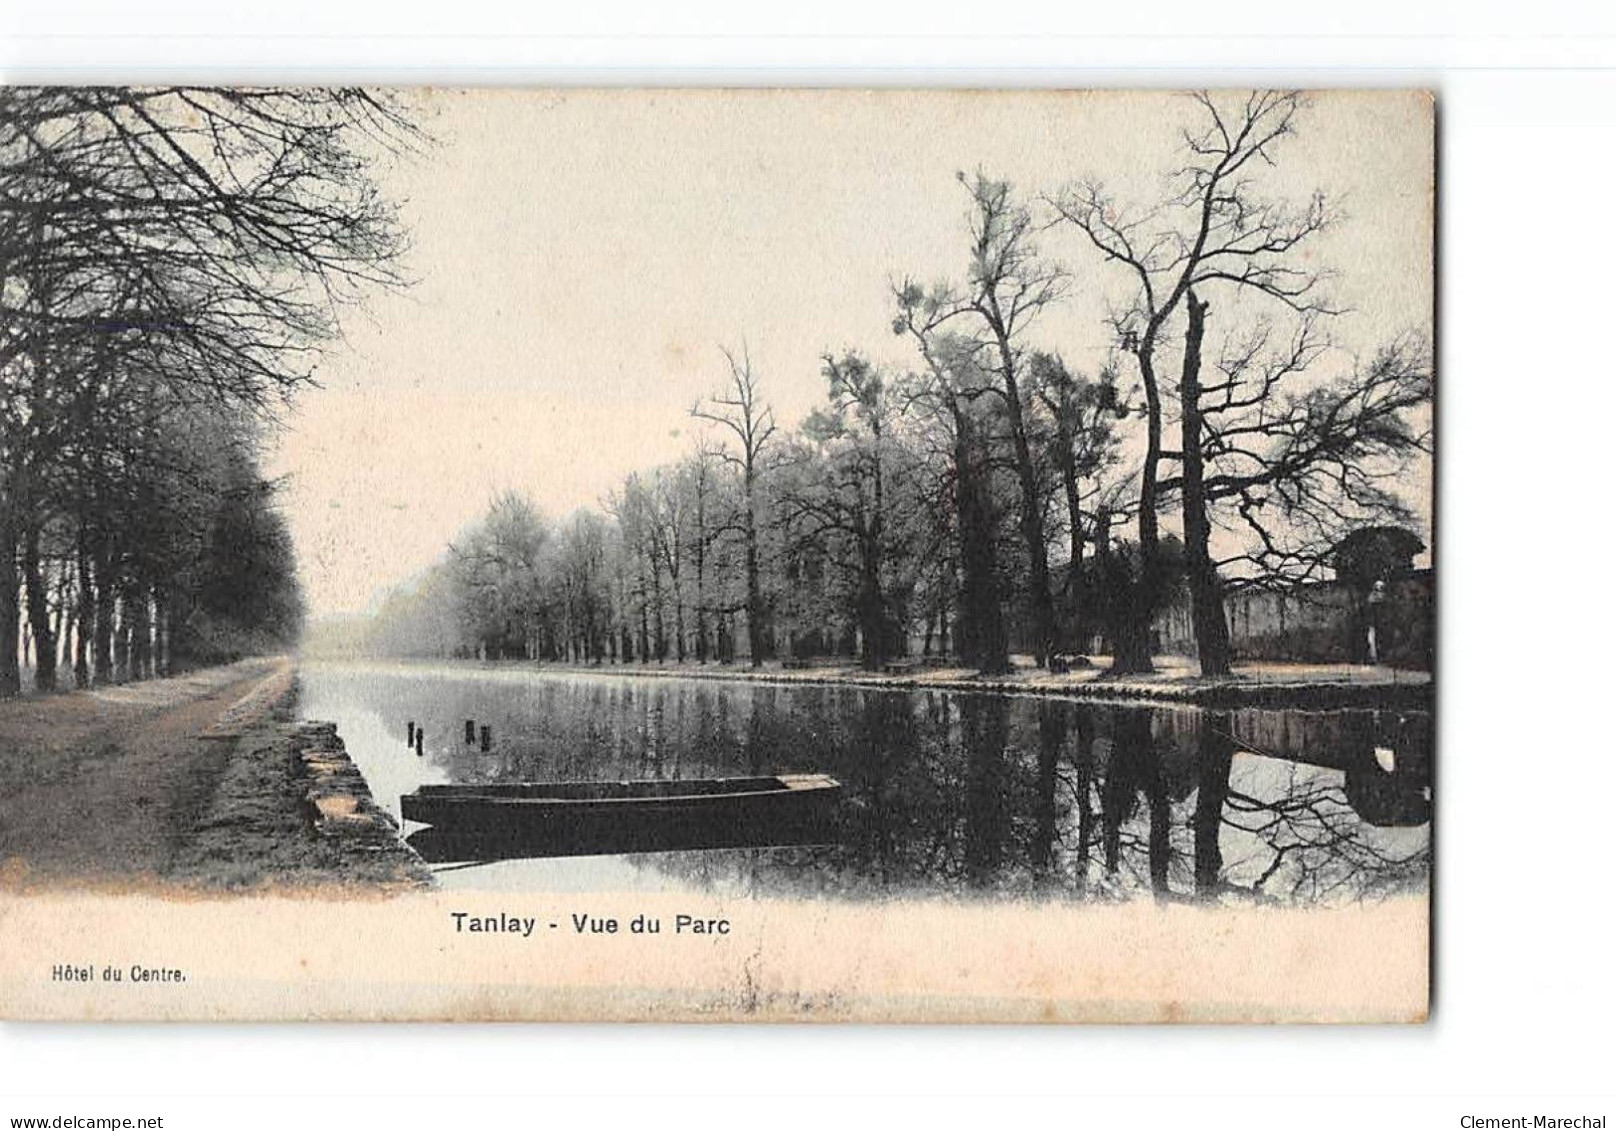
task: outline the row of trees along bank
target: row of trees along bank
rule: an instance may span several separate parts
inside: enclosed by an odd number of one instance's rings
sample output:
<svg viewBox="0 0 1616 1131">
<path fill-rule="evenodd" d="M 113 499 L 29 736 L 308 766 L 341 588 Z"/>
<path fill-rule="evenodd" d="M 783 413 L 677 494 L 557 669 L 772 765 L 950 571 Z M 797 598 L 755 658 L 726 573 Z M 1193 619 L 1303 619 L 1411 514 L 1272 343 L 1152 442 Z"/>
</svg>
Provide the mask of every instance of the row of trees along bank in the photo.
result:
<svg viewBox="0 0 1616 1131">
<path fill-rule="evenodd" d="M 394 102 L 360 90 L 154 88 L 8 89 L 0 92 L 0 695 L 17 694 L 26 657 L 37 689 L 53 690 L 68 667 L 76 684 L 142 677 L 282 646 L 296 635 L 302 612 L 289 538 L 258 460 L 260 443 L 296 388 L 311 380 L 316 349 L 337 332 L 337 312 L 369 286 L 397 284 L 402 235 L 393 207 L 378 194 L 366 171 L 379 154 L 409 143 L 414 133 Z"/>
<path fill-rule="evenodd" d="M 1297 93 L 1195 96 L 1178 168 L 1160 200 L 1118 201 L 1093 179 L 1034 197 L 982 174 L 959 176 L 968 198 L 960 281 L 925 286 L 906 280 L 892 289 L 892 329 L 912 346 L 912 365 L 889 372 L 857 350 L 823 356 L 826 400 L 793 430 L 778 426 L 748 352 L 728 351 L 722 389 L 691 409 L 708 434 L 681 462 L 630 475 L 603 505 L 555 523 L 520 494 L 503 495 L 415 588 L 394 595 L 370 629 L 369 648 L 387 653 L 618 662 L 854 653 L 870 668 L 902 653 L 949 654 L 986 673 L 1006 670 L 1015 643 L 1048 664 L 1102 636 L 1122 673 L 1151 668 L 1150 623 L 1169 593 L 1188 589 L 1202 671 L 1226 673 L 1232 660 L 1222 601 L 1231 586 L 1287 585 L 1328 575 L 1332 550 L 1354 528 L 1413 520 L 1394 489 L 1414 458 L 1429 449 L 1430 362 L 1422 334 L 1399 336 L 1367 358 L 1344 363 L 1325 333 L 1336 311 L 1311 246 L 1338 218 L 1322 194 L 1296 203 L 1264 196 L 1265 178 L 1306 108 Z M 1098 373 L 1077 373 L 1056 353 L 1030 344 L 1029 329 L 1080 285 L 1108 299 L 1115 350 Z M 1093 254 L 1080 275 L 1040 254 L 1037 237 L 1050 226 L 1076 231 Z M 1218 329 L 1221 305 L 1263 312 Z M 1184 537 L 1162 533 L 1164 515 Z"/>
</svg>

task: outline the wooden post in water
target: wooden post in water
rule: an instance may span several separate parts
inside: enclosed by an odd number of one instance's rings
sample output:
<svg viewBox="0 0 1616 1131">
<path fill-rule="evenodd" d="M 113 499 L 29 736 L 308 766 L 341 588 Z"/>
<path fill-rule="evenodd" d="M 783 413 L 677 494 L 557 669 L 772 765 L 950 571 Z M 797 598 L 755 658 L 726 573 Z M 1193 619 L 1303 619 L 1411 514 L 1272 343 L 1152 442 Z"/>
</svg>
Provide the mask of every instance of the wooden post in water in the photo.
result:
<svg viewBox="0 0 1616 1131">
<path fill-rule="evenodd" d="M 485 753 L 490 751 L 492 743 L 491 727 L 487 725 L 482 725 L 480 732 L 480 750 Z"/>
<path fill-rule="evenodd" d="M 474 720 L 466 719 L 464 726 L 464 741 L 466 745 L 471 745 L 476 741 L 475 724 Z"/>
<path fill-rule="evenodd" d="M 416 741 L 416 726 L 414 721 L 409 721 L 407 732 L 407 747 L 414 746 Z"/>
</svg>

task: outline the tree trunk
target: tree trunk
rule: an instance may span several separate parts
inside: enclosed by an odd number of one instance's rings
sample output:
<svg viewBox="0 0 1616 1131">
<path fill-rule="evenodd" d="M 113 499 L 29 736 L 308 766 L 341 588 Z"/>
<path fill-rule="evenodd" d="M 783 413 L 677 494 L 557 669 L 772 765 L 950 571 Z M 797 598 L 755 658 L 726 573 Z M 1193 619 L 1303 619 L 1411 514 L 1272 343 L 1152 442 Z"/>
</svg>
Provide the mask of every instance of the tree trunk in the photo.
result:
<svg viewBox="0 0 1616 1131">
<path fill-rule="evenodd" d="M 56 690 L 56 648 L 49 615 L 48 591 L 41 571 L 39 516 L 33 465 L 26 454 L 21 454 L 15 471 L 18 482 L 12 497 L 12 518 L 21 537 L 23 582 L 29 622 L 34 645 L 36 689 L 43 692 Z M 48 417 L 44 391 L 50 369 L 43 326 L 47 324 L 52 302 L 50 280 L 45 276 L 46 203 L 41 197 L 32 212 L 33 270 L 28 278 L 28 287 L 39 322 L 27 340 L 27 354 L 32 368 L 26 391 L 31 427 L 36 435 L 24 440 L 23 453 L 39 442 L 39 421 Z"/>
<path fill-rule="evenodd" d="M 650 561 L 651 570 L 652 602 L 655 611 L 654 622 L 654 648 L 656 660 L 660 663 L 666 660 L 668 652 L 666 627 L 661 584 L 661 571 L 650 548 L 646 551 Z"/>
<path fill-rule="evenodd" d="M 747 592 L 747 627 L 751 666 L 756 669 L 762 665 L 764 655 L 763 605 L 759 574 L 754 491 L 755 485 L 753 468 L 749 459 L 745 471 L 745 514 L 744 519 L 745 561 Z"/>
<path fill-rule="evenodd" d="M 101 684 L 113 682 L 115 678 L 115 670 L 113 640 L 116 605 L 111 566 L 106 553 L 97 556 L 95 573 L 96 597 L 94 644 L 94 683 Z"/>
<path fill-rule="evenodd" d="M 642 560 L 640 571 L 638 597 L 639 595 L 639 638 L 638 659 L 641 664 L 648 663 L 650 656 L 649 616 L 647 600 L 647 583 Z"/>
<path fill-rule="evenodd" d="M 1046 666 L 1054 653 L 1059 634 L 1049 579 L 1048 560 L 1036 471 L 1028 441 L 1011 345 L 1003 333 L 998 332 L 998 342 L 1005 385 L 1006 408 L 1011 429 L 1020 498 L 1019 527 L 1029 559 L 1028 611 L 1035 659 L 1039 666 Z"/>
<path fill-rule="evenodd" d="M 36 689 L 42 692 L 55 691 L 57 684 L 55 636 L 51 621 L 48 589 L 43 575 L 40 554 L 40 533 L 35 523 L 30 522 L 23 534 L 23 577 L 27 602 L 29 623 L 34 643 L 35 665 L 34 681 Z"/>
<path fill-rule="evenodd" d="M 115 678 L 118 682 L 126 682 L 131 679 L 130 664 L 130 653 L 132 637 L 131 628 L 132 611 L 126 595 L 120 603 L 119 622 L 114 636 L 113 647 Z"/>
<path fill-rule="evenodd" d="M 1222 588 L 1209 550 L 1210 526 L 1204 483 L 1204 461 L 1199 376 L 1205 317 L 1209 306 L 1189 291 L 1186 296 L 1188 313 L 1181 386 L 1182 507 L 1191 608 L 1201 675 L 1225 675 L 1230 673 L 1230 644 L 1223 606 Z"/>
<path fill-rule="evenodd" d="M 1155 337 L 1151 332 L 1139 347 L 1137 356 L 1147 403 L 1147 446 L 1141 473 L 1138 519 L 1138 563 L 1136 575 L 1129 581 L 1127 597 L 1118 620 L 1111 672 L 1118 674 L 1153 672 L 1151 637 L 1160 574 L 1158 537 L 1157 494 L 1158 467 L 1161 457 L 1162 419 L 1160 394 L 1151 358 Z"/>
<path fill-rule="evenodd" d="M 1151 624 L 1154 613 L 1154 603 L 1149 596 L 1147 583 L 1142 576 L 1135 576 L 1130 581 L 1115 633 L 1113 662 L 1109 672 L 1115 674 L 1132 674 L 1152 672 Z"/>
<path fill-rule="evenodd" d="M 695 611 L 695 629 L 696 633 L 695 652 L 698 663 L 705 664 L 709 658 L 706 599 L 706 575 L 705 473 L 701 472 L 697 482 L 697 496 L 695 558 L 696 574 Z"/>
<path fill-rule="evenodd" d="M 94 630 L 96 614 L 91 564 L 86 535 L 81 524 L 76 547 L 78 621 L 74 652 L 74 674 L 76 687 L 82 689 L 90 686 L 90 641 Z"/>
<path fill-rule="evenodd" d="M 132 607 L 130 657 L 130 678 L 135 681 L 149 678 L 151 674 L 151 620 L 149 596 L 145 586 L 136 586 L 130 592 L 129 599 Z"/>
<path fill-rule="evenodd" d="M 164 677 L 170 675 L 169 636 L 169 602 L 165 588 L 160 586 L 153 590 L 153 676 Z"/>
<path fill-rule="evenodd" d="M 0 697 L 11 697 L 20 694 L 21 688 L 19 653 L 21 622 L 19 583 L 16 558 L 16 531 L 6 504 L 0 502 Z"/>
<path fill-rule="evenodd" d="M 882 429 L 878 421 L 872 423 L 873 447 L 873 511 L 861 525 L 861 565 L 859 615 L 864 638 L 863 666 L 868 670 L 877 670 L 890 654 L 892 642 L 889 638 L 886 597 L 881 586 L 884 532 L 884 487 L 881 457 Z"/>
<path fill-rule="evenodd" d="M 69 665 L 71 661 L 70 645 L 73 628 L 71 589 L 71 572 L 64 564 L 58 571 L 55 588 L 52 637 L 56 649 L 52 664 L 58 672 Z M 50 586 L 47 581 L 47 593 Z"/>
<path fill-rule="evenodd" d="M 1059 465 L 1068 513 L 1070 557 L 1063 589 L 1067 598 L 1067 611 L 1070 615 L 1068 629 L 1080 639 L 1083 614 L 1080 604 L 1082 591 L 1082 561 L 1085 542 L 1081 511 L 1079 486 L 1075 459 L 1073 451 L 1075 440 L 1066 412 L 1061 412 L 1058 422 Z M 1078 651 L 1086 651 L 1079 642 Z"/>
<path fill-rule="evenodd" d="M 673 588 L 675 623 L 675 655 L 678 662 L 682 665 L 686 658 L 686 637 L 683 594 L 677 574 L 673 574 L 671 578 Z"/>
<path fill-rule="evenodd" d="M 861 666 L 866 670 L 878 670 L 886 658 L 885 604 L 881 590 L 879 578 L 880 560 L 874 534 L 866 529 L 861 536 L 860 582 L 857 603 L 857 616 L 862 642 Z"/>
<path fill-rule="evenodd" d="M 871 425 L 874 440 L 872 462 L 873 492 L 873 514 L 869 536 L 870 574 L 879 645 L 879 659 L 884 660 L 894 654 L 907 654 L 907 642 L 895 635 L 888 596 L 882 584 L 882 573 L 886 565 L 885 548 L 886 523 L 884 469 L 881 455 L 883 434 L 880 422 L 878 418 Z"/>
<path fill-rule="evenodd" d="M 1008 644 L 1000 599 L 991 503 L 987 496 L 986 471 L 970 418 L 956 402 L 952 405 L 955 427 L 955 483 L 960 559 L 962 572 L 959 616 L 956 620 L 956 646 L 962 659 L 983 673 L 997 674 L 1009 671 Z"/>
</svg>

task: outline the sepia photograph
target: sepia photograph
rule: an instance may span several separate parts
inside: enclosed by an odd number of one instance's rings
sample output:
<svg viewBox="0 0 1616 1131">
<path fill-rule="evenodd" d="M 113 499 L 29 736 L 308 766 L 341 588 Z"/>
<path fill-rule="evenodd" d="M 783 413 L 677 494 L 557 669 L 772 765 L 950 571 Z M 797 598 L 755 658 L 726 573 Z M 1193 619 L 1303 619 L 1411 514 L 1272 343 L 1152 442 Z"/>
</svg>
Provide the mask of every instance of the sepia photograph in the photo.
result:
<svg viewBox="0 0 1616 1131">
<path fill-rule="evenodd" d="M 884 90 L 62 85 L 0 87 L 0 1008 L 6 1019 L 1137 1022 L 1425 1022 L 1430 1000 L 1435 651 L 1436 96 L 1409 89 Z"/>
</svg>

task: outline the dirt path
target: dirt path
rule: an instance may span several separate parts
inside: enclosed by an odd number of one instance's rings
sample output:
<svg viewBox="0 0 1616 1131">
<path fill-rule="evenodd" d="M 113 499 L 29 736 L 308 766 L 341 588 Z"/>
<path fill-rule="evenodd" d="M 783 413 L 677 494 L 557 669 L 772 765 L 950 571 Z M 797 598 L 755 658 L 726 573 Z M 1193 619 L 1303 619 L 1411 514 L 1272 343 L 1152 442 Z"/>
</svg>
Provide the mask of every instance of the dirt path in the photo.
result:
<svg viewBox="0 0 1616 1131">
<path fill-rule="evenodd" d="M 233 739 L 203 734 L 229 735 L 242 712 L 230 710 L 250 695 L 249 707 L 291 676 L 289 660 L 258 659 L 175 678 L 106 689 L 0 703 L 0 875 L 7 884 L 105 882 L 168 875 L 180 847 L 208 803 L 235 749 Z"/>
</svg>

